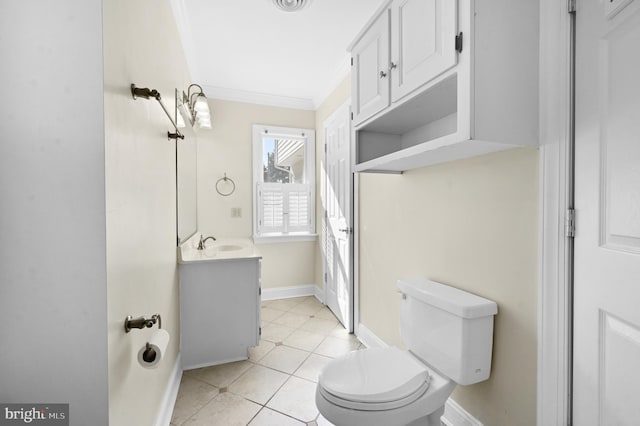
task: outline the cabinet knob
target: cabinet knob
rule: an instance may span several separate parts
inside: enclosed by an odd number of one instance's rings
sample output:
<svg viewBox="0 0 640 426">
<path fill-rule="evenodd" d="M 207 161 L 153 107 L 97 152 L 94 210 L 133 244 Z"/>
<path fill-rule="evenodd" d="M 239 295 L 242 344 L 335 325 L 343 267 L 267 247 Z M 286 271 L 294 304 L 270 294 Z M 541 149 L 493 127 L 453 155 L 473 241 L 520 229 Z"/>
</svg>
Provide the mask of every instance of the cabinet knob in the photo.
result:
<svg viewBox="0 0 640 426">
<path fill-rule="evenodd" d="M 397 68 L 397 64 L 395 62 L 391 62 L 390 65 L 390 70 L 396 69 Z"/>
<path fill-rule="evenodd" d="M 380 71 L 379 76 L 380 74 L 380 79 L 384 79 L 387 75 L 388 74 L 384 71 Z"/>
</svg>

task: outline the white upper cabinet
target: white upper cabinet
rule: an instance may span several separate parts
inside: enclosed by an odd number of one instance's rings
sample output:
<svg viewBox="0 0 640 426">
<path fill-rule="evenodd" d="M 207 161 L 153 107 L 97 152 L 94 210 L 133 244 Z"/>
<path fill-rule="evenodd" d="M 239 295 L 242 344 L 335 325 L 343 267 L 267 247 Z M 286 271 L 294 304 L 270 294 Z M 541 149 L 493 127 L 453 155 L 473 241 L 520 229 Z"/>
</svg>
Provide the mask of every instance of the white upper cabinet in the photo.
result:
<svg viewBox="0 0 640 426">
<path fill-rule="evenodd" d="M 351 49 L 352 59 L 352 97 L 355 101 L 353 109 L 355 125 L 379 112 L 456 64 L 457 58 L 455 43 L 457 17 L 455 0 L 395 0 L 386 4 Z"/>
<path fill-rule="evenodd" d="M 397 101 L 440 74 L 454 66 L 457 61 L 457 53 L 455 49 L 455 41 L 457 21 L 456 1 L 448 0 L 394 0 L 391 6 L 391 26 L 392 30 L 390 71 L 392 102 Z"/>
<path fill-rule="evenodd" d="M 366 33 L 352 49 L 352 71 L 355 83 L 352 88 L 353 110 L 354 116 L 357 121 L 361 121 L 380 111 L 389 105 L 389 94 L 390 90 L 388 72 L 390 47 L 389 30 L 389 11 L 383 11 L 371 25 Z"/>
<path fill-rule="evenodd" d="M 400 172 L 411 169 L 516 147 L 538 145 L 538 62 L 539 13 L 537 2 L 524 0 L 388 0 L 377 12 L 350 47 L 353 60 L 352 74 L 353 124 L 352 166 L 354 171 Z"/>
</svg>

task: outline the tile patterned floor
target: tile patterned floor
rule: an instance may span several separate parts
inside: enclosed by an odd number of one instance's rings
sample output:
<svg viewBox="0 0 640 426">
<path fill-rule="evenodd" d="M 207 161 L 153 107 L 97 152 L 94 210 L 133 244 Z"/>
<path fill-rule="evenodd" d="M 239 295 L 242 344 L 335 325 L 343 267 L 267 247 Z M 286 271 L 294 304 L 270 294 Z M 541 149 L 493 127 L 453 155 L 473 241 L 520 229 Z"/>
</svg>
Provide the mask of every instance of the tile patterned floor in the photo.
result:
<svg viewBox="0 0 640 426">
<path fill-rule="evenodd" d="M 314 297 L 304 297 L 263 302 L 261 307 L 262 331 L 260 346 L 250 349 L 250 360 L 199 369 L 184 371 L 171 423 L 172 426 L 230 426 L 234 425 L 269 426 L 309 425 L 326 426 L 331 424 L 319 414 L 315 404 L 315 391 L 318 374 L 327 362 L 350 351 L 364 348 L 356 337 L 347 333 L 331 312 Z"/>
</svg>

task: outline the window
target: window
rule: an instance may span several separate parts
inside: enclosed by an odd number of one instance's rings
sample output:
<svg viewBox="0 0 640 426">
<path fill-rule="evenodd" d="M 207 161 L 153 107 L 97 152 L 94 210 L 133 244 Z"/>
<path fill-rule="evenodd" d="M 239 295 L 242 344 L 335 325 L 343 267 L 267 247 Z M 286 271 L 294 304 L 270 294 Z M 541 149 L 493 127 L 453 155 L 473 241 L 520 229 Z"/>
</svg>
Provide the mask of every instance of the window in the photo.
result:
<svg viewBox="0 0 640 426">
<path fill-rule="evenodd" d="M 293 241 L 315 239 L 315 132 L 311 129 L 286 128 L 261 125 L 253 125 L 254 205 L 254 238 L 255 242 L 266 241 Z"/>
</svg>

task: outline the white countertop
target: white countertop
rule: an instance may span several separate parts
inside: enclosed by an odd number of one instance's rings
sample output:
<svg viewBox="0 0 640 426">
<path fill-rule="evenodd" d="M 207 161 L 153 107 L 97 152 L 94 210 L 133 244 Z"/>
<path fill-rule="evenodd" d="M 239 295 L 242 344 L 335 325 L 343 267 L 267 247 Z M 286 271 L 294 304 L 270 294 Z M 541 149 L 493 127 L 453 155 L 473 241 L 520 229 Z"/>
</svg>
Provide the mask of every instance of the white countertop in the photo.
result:
<svg viewBox="0 0 640 426">
<path fill-rule="evenodd" d="M 198 234 L 178 247 L 178 263 L 184 264 L 195 262 L 205 262 L 236 259 L 255 258 L 261 257 L 257 252 L 251 238 L 221 238 L 214 241 L 209 240 L 205 244 L 205 249 L 199 251 L 197 248 L 200 236 Z"/>
</svg>

